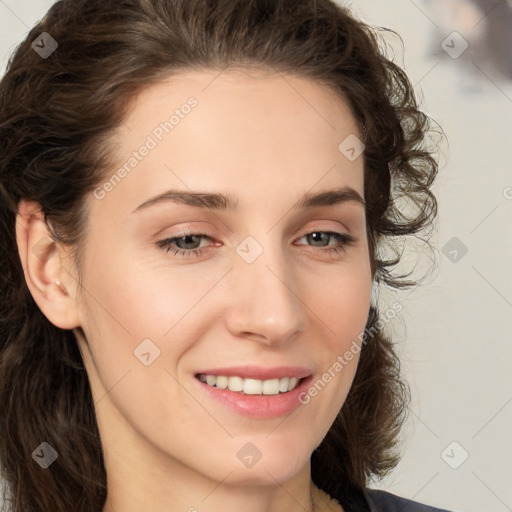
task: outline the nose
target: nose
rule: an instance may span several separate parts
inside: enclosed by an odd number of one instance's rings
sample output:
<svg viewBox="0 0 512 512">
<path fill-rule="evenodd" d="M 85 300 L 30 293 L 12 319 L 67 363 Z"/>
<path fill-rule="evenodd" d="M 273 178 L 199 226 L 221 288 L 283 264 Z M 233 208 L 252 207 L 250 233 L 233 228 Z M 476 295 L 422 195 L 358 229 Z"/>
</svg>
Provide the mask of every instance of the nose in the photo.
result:
<svg viewBox="0 0 512 512">
<path fill-rule="evenodd" d="M 231 295 L 228 304 L 225 318 L 229 331 L 236 337 L 250 338 L 270 346 L 284 343 L 305 328 L 307 317 L 304 310 L 305 306 L 298 281 L 294 276 L 293 266 L 287 261 L 285 252 L 281 250 L 266 248 L 260 256 L 251 263 L 236 255 L 234 269 L 229 274 L 230 282 L 228 288 Z"/>
</svg>

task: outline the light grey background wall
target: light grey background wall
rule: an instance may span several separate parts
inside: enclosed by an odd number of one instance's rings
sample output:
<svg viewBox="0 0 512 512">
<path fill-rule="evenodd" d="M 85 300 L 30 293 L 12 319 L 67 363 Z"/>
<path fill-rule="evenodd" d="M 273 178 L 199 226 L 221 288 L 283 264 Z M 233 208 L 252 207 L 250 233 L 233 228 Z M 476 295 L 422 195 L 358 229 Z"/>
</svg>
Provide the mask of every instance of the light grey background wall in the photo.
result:
<svg viewBox="0 0 512 512">
<path fill-rule="evenodd" d="M 396 30 L 404 40 L 403 63 L 417 91 L 423 98 L 423 107 L 445 130 L 449 145 L 443 147 L 444 163 L 435 190 L 439 200 L 439 230 L 433 239 L 438 251 L 438 267 L 429 283 L 403 294 L 405 332 L 402 348 L 404 369 L 412 388 L 413 400 L 402 463 L 381 486 L 410 498 L 458 511 L 512 511 L 512 378 L 510 370 L 512 347 L 509 325 L 512 317 L 512 146 L 512 82 L 498 81 L 486 58 L 475 51 L 464 67 L 461 58 L 451 58 L 441 47 L 453 52 L 463 49 L 465 43 L 456 36 L 445 39 L 456 30 L 469 42 L 468 53 L 475 38 L 478 46 L 478 31 L 485 28 L 486 14 L 464 10 L 465 1 L 361 0 L 349 3 L 366 21 Z M 432 9 L 435 3 L 444 5 L 444 12 Z M 430 58 L 431 48 L 438 49 L 439 56 Z M 451 14 L 450 9 L 462 8 L 458 16 Z"/>
<path fill-rule="evenodd" d="M 411 291 L 381 295 L 381 301 L 399 300 L 403 306 L 402 317 L 386 325 L 396 335 L 404 371 L 412 389 L 413 398 L 408 422 L 404 431 L 403 458 L 397 469 L 381 483 L 373 485 L 415 500 L 456 511 L 477 512 L 512 512 L 512 379 L 510 369 L 512 362 L 512 338 L 510 332 L 512 306 L 512 82 L 498 79 L 485 56 L 477 53 L 463 66 L 463 54 L 456 56 L 469 44 L 467 51 L 474 50 L 490 14 L 464 8 L 465 0 L 353 0 L 350 4 L 353 10 L 369 23 L 394 29 L 401 35 L 406 49 L 402 51 L 397 37 L 386 38 L 395 49 L 396 61 L 404 65 L 421 99 L 423 109 L 443 127 L 448 140 L 442 147 L 442 167 L 435 189 L 439 202 L 439 226 L 432 239 L 436 254 L 436 267 L 427 282 Z M 0 0 L 0 76 L 4 71 L 8 56 L 34 23 L 40 18 L 53 2 L 49 0 Z M 421 259 L 428 264 L 429 254 L 425 252 Z"/>
</svg>

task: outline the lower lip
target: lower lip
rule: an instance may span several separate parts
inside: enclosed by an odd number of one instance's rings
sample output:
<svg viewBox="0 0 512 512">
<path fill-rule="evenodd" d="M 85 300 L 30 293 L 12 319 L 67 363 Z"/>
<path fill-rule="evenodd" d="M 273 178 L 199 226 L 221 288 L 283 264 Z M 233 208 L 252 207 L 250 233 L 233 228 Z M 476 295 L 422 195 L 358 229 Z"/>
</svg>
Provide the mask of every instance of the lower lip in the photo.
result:
<svg viewBox="0 0 512 512">
<path fill-rule="evenodd" d="M 309 377 L 303 379 L 297 387 L 292 390 L 285 393 L 280 393 L 276 395 L 253 395 L 236 392 L 211 386 L 194 377 L 194 379 L 211 398 L 219 402 L 228 408 L 244 416 L 259 419 L 265 419 L 279 417 L 290 413 L 303 404 L 299 400 L 299 395 L 307 389 L 314 376 L 310 375 Z"/>
</svg>

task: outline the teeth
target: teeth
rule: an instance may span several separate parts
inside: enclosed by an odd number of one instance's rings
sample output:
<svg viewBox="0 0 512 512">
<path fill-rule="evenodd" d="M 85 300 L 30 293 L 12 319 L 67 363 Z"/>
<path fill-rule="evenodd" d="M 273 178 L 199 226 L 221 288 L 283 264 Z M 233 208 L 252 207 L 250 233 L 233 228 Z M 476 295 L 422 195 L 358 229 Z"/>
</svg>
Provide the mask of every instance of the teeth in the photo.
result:
<svg viewBox="0 0 512 512">
<path fill-rule="evenodd" d="M 248 378 L 244 379 L 238 376 L 220 376 L 199 374 L 199 380 L 211 386 L 236 392 L 243 392 L 244 394 L 259 395 L 275 395 L 289 391 L 298 386 L 299 379 L 295 377 L 286 377 L 279 379 L 261 380 Z"/>
<path fill-rule="evenodd" d="M 228 377 L 228 388 L 232 391 L 236 391 L 238 392 L 243 391 L 244 381 L 241 377 L 233 376 L 232 377 Z M 216 377 L 214 376 L 215 381 L 216 381 Z"/>
<path fill-rule="evenodd" d="M 216 381 L 212 384 L 221 389 L 226 389 L 228 386 L 228 378 L 224 376 L 217 376 L 216 379 Z"/>
</svg>

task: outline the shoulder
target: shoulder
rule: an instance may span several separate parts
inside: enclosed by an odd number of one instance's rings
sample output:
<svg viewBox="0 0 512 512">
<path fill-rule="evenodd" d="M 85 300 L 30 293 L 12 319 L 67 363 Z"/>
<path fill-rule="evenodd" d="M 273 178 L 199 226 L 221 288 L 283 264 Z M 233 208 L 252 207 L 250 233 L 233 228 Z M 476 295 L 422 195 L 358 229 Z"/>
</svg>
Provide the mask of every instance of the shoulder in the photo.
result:
<svg viewBox="0 0 512 512">
<path fill-rule="evenodd" d="M 398 511 L 403 512 L 449 512 L 446 510 L 429 506 L 401 497 L 395 495 L 385 491 L 366 488 L 363 492 L 372 512 L 394 512 Z"/>
</svg>

